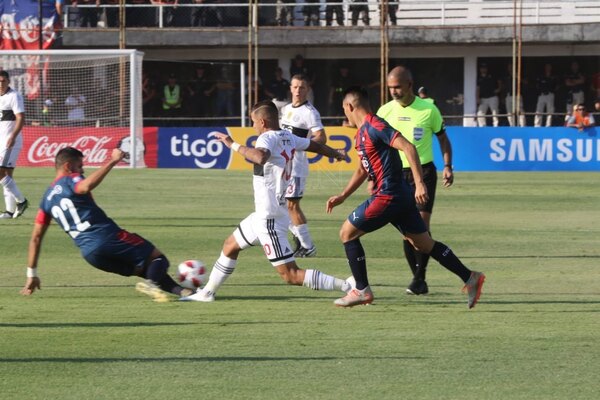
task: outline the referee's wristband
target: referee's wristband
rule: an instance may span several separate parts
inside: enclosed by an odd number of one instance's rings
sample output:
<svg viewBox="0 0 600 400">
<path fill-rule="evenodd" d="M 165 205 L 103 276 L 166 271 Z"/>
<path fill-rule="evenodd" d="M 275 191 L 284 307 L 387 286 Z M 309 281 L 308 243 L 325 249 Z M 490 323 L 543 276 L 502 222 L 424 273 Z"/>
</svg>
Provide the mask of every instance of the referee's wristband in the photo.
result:
<svg viewBox="0 0 600 400">
<path fill-rule="evenodd" d="M 239 150 L 241 146 L 239 143 L 235 142 L 233 142 L 231 146 L 231 149 L 236 152 L 239 152 Z"/>
<path fill-rule="evenodd" d="M 37 274 L 37 268 L 33 268 L 27 267 L 27 273 L 26 271 L 27 278 L 31 278 L 39 276 Z"/>
<path fill-rule="evenodd" d="M 451 169 L 453 169 L 453 166 L 449 164 L 445 164 L 444 167 L 446 168 L 447 167 Z"/>
</svg>

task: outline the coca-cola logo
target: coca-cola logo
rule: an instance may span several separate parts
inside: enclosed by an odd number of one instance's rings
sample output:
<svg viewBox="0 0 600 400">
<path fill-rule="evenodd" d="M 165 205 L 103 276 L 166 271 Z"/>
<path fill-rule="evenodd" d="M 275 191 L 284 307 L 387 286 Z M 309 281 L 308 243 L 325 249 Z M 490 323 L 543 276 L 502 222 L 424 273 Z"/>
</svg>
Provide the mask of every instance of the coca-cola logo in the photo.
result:
<svg viewBox="0 0 600 400">
<path fill-rule="evenodd" d="M 108 136 L 96 136 L 88 135 L 78 137 L 72 142 L 54 142 L 47 136 L 41 136 L 34 141 L 30 147 L 28 153 L 28 161 L 33 164 L 50 162 L 54 162 L 56 154 L 62 149 L 68 147 L 74 147 L 81 151 L 84 155 L 84 163 L 89 164 L 102 164 L 107 160 L 112 150 L 107 144 L 113 140 Z"/>
</svg>

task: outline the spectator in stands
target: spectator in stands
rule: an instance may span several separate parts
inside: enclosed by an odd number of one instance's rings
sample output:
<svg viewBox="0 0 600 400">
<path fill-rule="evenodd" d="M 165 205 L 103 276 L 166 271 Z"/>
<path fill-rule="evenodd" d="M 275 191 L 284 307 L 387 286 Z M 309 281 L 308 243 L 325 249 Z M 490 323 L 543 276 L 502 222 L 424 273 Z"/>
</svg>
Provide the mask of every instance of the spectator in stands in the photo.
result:
<svg viewBox="0 0 600 400">
<path fill-rule="evenodd" d="M 390 21 L 393 26 L 397 25 L 397 18 L 396 14 L 398 9 L 398 3 L 396 2 L 390 1 L 387 5 L 387 12 L 389 16 Z M 381 11 L 381 6 L 380 9 Z"/>
<path fill-rule="evenodd" d="M 200 26 L 223 26 L 223 19 L 222 15 L 221 8 L 206 5 L 215 3 L 215 0 L 192 0 L 192 4 L 199 6 L 197 7 L 193 7 L 191 14 L 191 27 Z"/>
<path fill-rule="evenodd" d="M 168 77 L 167 84 L 163 86 L 162 95 L 162 106 L 163 116 L 172 120 L 168 121 L 170 126 L 176 126 L 181 122 L 177 119 L 181 117 L 181 113 L 183 100 L 183 94 L 180 86 L 177 82 L 177 78 L 175 74 L 171 73 Z"/>
<path fill-rule="evenodd" d="M 96 28 L 98 21 L 98 13 L 100 4 L 100 0 L 73 0 L 71 3 L 72 6 L 78 10 L 78 19 L 80 27 L 89 27 Z M 77 7 L 80 5 L 85 7 Z"/>
<path fill-rule="evenodd" d="M 565 85 L 567 89 L 567 112 L 571 112 L 570 111 L 573 105 L 581 104 L 585 102 L 585 95 L 584 91 L 585 85 L 585 79 L 584 75 L 580 72 L 579 68 L 579 64 L 576 60 L 570 63 L 570 69 L 569 73 L 565 77 Z"/>
<path fill-rule="evenodd" d="M 307 26 L 313 25 L 314 26 L 320 26 L 320 0 L 304 0 L 305 5 L 303 6 L 302 10 L 304 17 L 304 25 Z M 316 4 L 314 5 L 308 5 L 310 4 Z"/>
<path fill-rule="evenodd" d="M 277 22 L 279 26 L 288 26 L 286 25 L 292 26 L 294 23 L 294 8 L 293 4 L 295 4 L 295 0 L 277 0 L 276 15 Z"/>
<path fill-rule="evenodd" d="M 594 73 L 591 78 L 591 86 L 590 88 L 592 92 L 593 97 L 595 100 L 595 104 L 599 104 L 600 106 L 600 71 L 595 73 Z M 596 110 L 598 110 L 598 107 L 596 107 Z"/>
<path fill-rule="evenodd" d="M 153 117 L 158 115 L 159 98 L 156 84 L 155 80 L 145 71 L 143 71 L 142 76 L 142 89 L 143 113 L 144 117 Z"/>
<path fill-rule="evenodd" d="M 338 26 L 344 26 L 344 13 L 342 4 L 342 0 L 326 0 L 327 6 L 326 4 L 325 14 L 326 26 L 331 26 L 333 21 L 333 15 L 335 14 Z M 331 4 L 336 3 L 338 4 Z"/>
<path fill-rule="evenodd" d="M 290 82 L 283 77 L 283 70 L 279 66 L 275 70 L 275 78 L 266 84 L 264 91 L 267 98 L 271 99 L 276 106 L 279 112 L 281 112 L 281 108 L 286 105 L 289 101 L 290 89 Z"/>
<path fill-rule="evenodd" d="M 290 67 L 290 77 L 301 74 L 305 76 L 309 85 L 309 90 L 307 95 L 307 99 L 314 104 L 314 93 L 312 89 L 315 81 L 316 77 L 313 71 L 307 66 L 304 57 L 298 53 L 294 58 Z"/>
<path fill-rule="evenodd" d="M 535 127 L 542 127 L 542 113 L 546 112 L 546 127 L 552 126 L 552 115 L 555 109 L 555 94 L 558 87 L 558 78 L 554 75 L 552 70 L 553 68 L 552 64 L 546 63 L 544 66 L 544 74 L 536 79 L 536 89 L 538 94 L 536 108 L 536 113 L 534 123 Z"/>
<path fill-rule="evenodd" d="M 507 73 L 504 79 L 502 86 L 505 92 L 505 104 L 508 122 L 511 127 L 515 126 L 515 115 L 513 115 L 513 105 L 514 97 L 512 92 L 513 88 L 512 63 L 507 63 Z M 524 114 L 523 97 L 521 94 L 517 97 L 519 97 L 518 113 L 519 117 L 519 126 L 522 127 L 526 126 L 526 119 Z M 521 82 L 525 82 L 524 80 Z M 518 92 L 522 93 L 522 91 Z"/>
<path fill-rule="evenodd" d="M 342 118 L 331 120 L 332 125 L 345 125 L 347 122 L 342 105 L 344 97 L 345 90 L 356 84 L 350 72 L 348 65 L 344 64 L 340 64 L 337 73 L 332 77 L 328 100 L 328 106 L 329 116 L 342 116 Z"/>
<path fill-rule="evenodd" d="M 435 104 L 435 100 L 433 98 L 429 97 L 427 88 L 423 86 L 421 86 L 418 90 L 418 95 L 420 98 L 425 100 L 431 103 Z"/>
<path fill-rule="evenodd" d="M 107 27 L 112 28 L 119 27 L 119 8 L 120 0 L 105 0 L 107 5 L 110 6 L 105 8 L 106 22 Z"/>
<path fill-rule="evenodd" d="M 594 127 L 596 123 L 592 114 L 586 111 L 584 104 L 580 103 L 573 107 L 573 111 L 571 115 L 566 122 L 566 126 L 576 128 L 580 131 L 582 131 L 587 128 Z"/>
<path fill-rule="evenodd" d="M 127 27 L 144 27 L 157 26 L 156 21 L 156 12 L 155 8 L 151 7 L 126 7 L 126 23 Z M 126 3 L 135 6 L 141 6 L 150 4 L 150 0 L 126 0 Z"/>
<path fill-rule="evenodd" d="M 171 27 L 175 26 L 176 14 L 178 10 L 179 0 L 150 0 L 150 3 L 157 6 L 163 6 L 158 8 L 159 12 L 163 12 L 163 26 L 167 27 Z"/>
<path fill-rule="evenodd" d="M 54 125 L 54 117 L 52 107 L 54 103 L 52 99 L 46 99 L 44 102 L 42 109 L 42 116 L 41 120 L 40 125 L 48 127 Z"/>
<path fill-rule="evenodd" d="M 65 100 L 65 105 L 68 111 L 67 118 L 69 122 L 81 122 L 85 120 L 85 113 L 86 97 L 82 94 L 77 86 L 73 86 L 71 89 L 72 94 L 68 96 Z"/>
<path fill-rule="evenodd" d="M 483 127 L 487 126 L 486 119 L 487 110 L 491 110 L 493 121 L 493 126 L 497 127 L 499 124 L 498 114 L 499 110 L 499 98 L 498 96 L 501 91 L 501 81 L 497 79 L 489 73 L 487 63 L 481 63 L 479 67 L 479 74 L 477 78 L 477 99 L 478 109 L 477 113 L 478 117 L 478 126 Z"/>
<path fill-rule="evenodd" d="M 221 123 L 226 126 L 230 126 L 235 123 L 227 117 L 233 117 L 235 112 L 234 108 L 235 94 L 236 87 L 230 75 L 229 67 L 224 66 L 221 70 L 216 82 L 208 92 L 209 94 L 216 93 L 216 102 L 215 116 L 224 117 Z"/>
<path fill-rule="evenodd" d="M 350 0 L 349 10 L 351 13 L 351 22 L 353 26 L 357 25 L 360 14 L 362 14 L 362 20 L 364 25 L 368 27 L 370 19 L 368 3 L 366 5 L 366 1 L 360 0 Z M 356 4 L 360 2 L 362 4 Z"/>
<path fill-rule="evenodd" d="M 207 75 L 206 66 L 202 64 L 197 64 L 195 70 L 195 76 L 189 83 L 187 87 L 189 98 L 190 96 L 189 109 L 190 115 L 194 117 L 206 117 L 210 115 L 210 94 L 211 84 L 208 79 Z"/>
</svg>

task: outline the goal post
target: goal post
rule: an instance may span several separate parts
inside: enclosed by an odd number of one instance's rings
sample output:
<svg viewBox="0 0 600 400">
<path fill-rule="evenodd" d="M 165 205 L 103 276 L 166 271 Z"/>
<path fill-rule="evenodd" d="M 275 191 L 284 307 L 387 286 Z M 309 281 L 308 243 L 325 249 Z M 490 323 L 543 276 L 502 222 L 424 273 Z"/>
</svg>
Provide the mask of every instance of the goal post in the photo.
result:
<svg viewBox="0 0 600 400">
<path fill-rule="evenodd" d="M 56 152 L 66 146 L 76 147 L 84 153 L 87 165 L 98 165 L 108 158 L 113 148 L 119 146 L 130 155 L 122 165 L 128 165 L 132 168 L 145 167 L 142 104 L 142 67 L 143 53 L 136 50 L 82 50 L 20 50 L 0 52 L 0 68 L 8 72 L 10 76 L 10 86 L 22 94 L 25 102 L 24 146 L 20 158 L 27 152 L 26 165 L 52 166 Z"/>
</svg>

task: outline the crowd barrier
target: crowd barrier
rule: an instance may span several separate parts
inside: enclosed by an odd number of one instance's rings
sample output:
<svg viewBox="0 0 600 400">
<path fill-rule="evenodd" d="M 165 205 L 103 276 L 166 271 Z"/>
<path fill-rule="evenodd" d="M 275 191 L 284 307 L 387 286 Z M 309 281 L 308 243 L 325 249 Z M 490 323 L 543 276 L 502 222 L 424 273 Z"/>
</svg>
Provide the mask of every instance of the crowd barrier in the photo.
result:
<svg viewBox="0 0 600 400">
<path fill-rule="evenodd" d="M 454 170 L 459 171 L 600 171 L 600 128 L 591 128 L 581 131 L 571 128 L 516 128 L 502 127 L 494 128 L 448 127 L 447 131 L 452 143 Z M 238 143 L 252 146 L 258 137 L 252 128 L 228 127 L 178 128 L 146 127 L 144 131 L 143 155 L 146 166 L 150 168 L 179 168 L 252 170 L 252 165 L 237 153 L 230 150 L 215 138 L 215 132 L 228 133 Z M 101 166 L 108 158 L 112 149 L 129 134 L 127 129 L 101 128 L 53 128 L 27 127 L 23 129 L 24 145 L 19 161 L 18 166 L 53 166 L 54 156 L 59 149 L 68 146 L 78 147 L 85 155 L 85 164 L 89 166 Z M 325 171 L 352 171 L 357 167 L 356 153 L 353 149 L 355 129 L 343 127 L 326 127 L 329 146 L 347 151 L 347 158 L 340 162 L 315 154 L 309 157 L 311 169 Z M 443 163 L 438 144 L 434 142 L 435 162 L 440 167 Z"/>
</svg>

